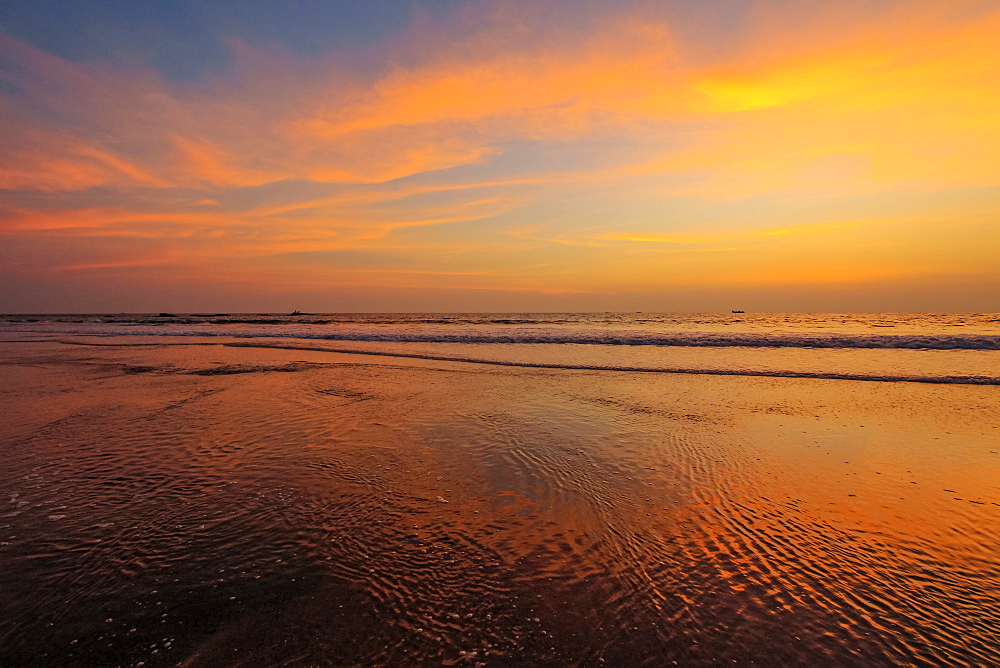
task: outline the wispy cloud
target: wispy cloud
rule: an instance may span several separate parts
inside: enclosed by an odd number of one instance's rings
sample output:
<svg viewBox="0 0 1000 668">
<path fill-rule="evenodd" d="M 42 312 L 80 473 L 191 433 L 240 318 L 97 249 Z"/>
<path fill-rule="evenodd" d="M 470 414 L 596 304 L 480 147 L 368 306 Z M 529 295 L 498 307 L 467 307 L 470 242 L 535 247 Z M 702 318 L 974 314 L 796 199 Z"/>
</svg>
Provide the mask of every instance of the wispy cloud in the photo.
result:
<svg viewBox="0 0 1000 668">
<path fill-rule="evenodd" d="M 295 256 L 332 251 L 391 254 L 395 266 L 353 266 L 350 271 L 387 290 L 409 284 L 446 289 L 460 277 L 471 290 L 488 277 L 495 290 L 577 291 L 650 290 L 690 283 L 859 282 L 891 275 L 935 276 L 957 271 L 954 264 L 911 241 L 935 239 L 934 226 L 946 224 L 978 247 L 1000 247 L 1000 232 L 981 221 L 1000 206 L 1000 52 L 995 48 L 1000 12 L 991 3 L 972 0 L 873 3 L 805 1 L 793 7 L 761 0 L 733 27 L 711 22 L 711 7 L 664 10 L 646 3 L 593 7 L 554 27 L 552 16 L 574 14 L 574 3 L 485 2 L 467 5 L 451 17 L 420 17 L 406 32 L 364 47 L 363 56 L 342 50 L 308 57 L 231 40 L 232 64 L 194 80 L 178 81 L 140 63 L 66 60 L 12 37 L 0 35 L 5 68 L 0 96 L 0 233 L 29 248 L 39 268 L 79 273 L 150 268 L 256 284 L 346 285 L 343 266 L 295 263 Z M 912 222 L 885 238 L 882 216 Z M 267 271 L 238 281 L 235 274 L 267 259 Z M 734 260 L 724 249 L 749 248 L 756 254 Z M 978 253 L 966 255 L 984 273 L 992 270 Z"/>
</svg>

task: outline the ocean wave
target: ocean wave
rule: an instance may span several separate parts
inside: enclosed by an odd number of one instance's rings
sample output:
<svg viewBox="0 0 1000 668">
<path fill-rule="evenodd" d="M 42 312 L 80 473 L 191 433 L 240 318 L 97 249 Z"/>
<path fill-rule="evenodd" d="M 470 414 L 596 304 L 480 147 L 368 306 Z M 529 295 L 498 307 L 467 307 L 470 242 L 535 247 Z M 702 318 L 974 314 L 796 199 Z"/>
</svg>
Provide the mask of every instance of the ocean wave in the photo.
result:
<svg viewBox="0 0 1000 668">
<path fill-rule="evenodd" d="M 84 323 L 126 326 L 145 325 L 155 326 L 260 324 L 265 325 L 291 325 L 364 324 L 384 326 L 389 325 L 448 325 L 452 326 L 485 325 L 550 325 L 577 324 L 586 320 L 585 315 L 562 318 L 532 318 L 469 316 L 413 317 L 396 317 L 378 314 L 346 315 L 334 314 L 318 315 L 314 314 L 292 315 L 254 314 L 231 315 L 225 314 L 206 314 L 176 315 L 172 314 L 150 315 L 125 314 L 121 315 L 42 316 L 14 315 L 0 315 L 0 324 L 29 324 L 40 323 L 63 324 L 79 324 Z M 655 323 L 661 320 L 632 320 L 641 323 Z"/>
<path fill-rule="evenodd" d="M 1000 335 L 904 334 L 782 333 L 737 332 L 725 333 L 685 332 L 667 333 L 625 331 L 536 329 L 494 330 L 481 328 L 464 330 L 353 328 L 298 329 L 285 325 L 278 327 L 261 326 L 255 329 L 171 323 L 152 327 L 140 325 L 93 325 L 82 327 L 48 326 L 7 326 L 0 331 L 114 336 L 122 335 L 173 336 L 218 336 L 240 338 L 288 338 L 338 341 L 416 343 L 506 344 L 563 344 L 617 346 L 706 347 L 795 348 L 929 349 L 934 350 L 1000 350 Z"/>
<path fill-rule="evenodd" d="M 406 352 L 359 350 L 278 343 L 232 342 L 223 345 L 234 347 L 252 347 L 324 352 L 426 360 L 468 363 L 508 367 L 566 370 L 658 373 L 681 374 L 820 379 L 883 382 L 912 382 L 941 384 L 1000 385 L 1000 377 L 977 375 L 943 375 L 883 374 L 732 368 L 721 369 L 668 366 L 645 366 L 528 362 Z"/>
<path fill-rule="evenodd" d="M 303 351 L 462 363 L 493 366 L 536 369 L 703 375 L 790 378 L 884 382 L 911 382 L 920 383 L 1000 386 L 1000 376 L 944 374 L 867 373 L 729 367 L 725 368 L 713 368 L 649 365 L 644 366 L 634 365 L 541 362 L 493 359 L 456 355 L 443 355 L 400 351 L 353 349 L 271 341 L 233 341 L 214 343 L 199 342 L 193 345 L 209 345 Z M 102 343 L 78 341 L 60 341 L 65 344 L 86 346 L 131 347 L 144 347 L 150 345 L 145 343 Z M 173 342 L 157 345 L 176 346 L 185 346 L 190 344 Z"/>
</svg>

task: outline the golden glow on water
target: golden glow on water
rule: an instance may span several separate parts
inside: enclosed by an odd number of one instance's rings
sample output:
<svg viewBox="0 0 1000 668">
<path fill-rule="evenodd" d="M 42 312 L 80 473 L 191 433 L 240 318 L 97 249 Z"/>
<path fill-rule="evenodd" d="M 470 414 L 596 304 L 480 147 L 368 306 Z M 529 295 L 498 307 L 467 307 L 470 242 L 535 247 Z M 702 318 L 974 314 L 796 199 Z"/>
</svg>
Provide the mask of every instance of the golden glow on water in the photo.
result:
<svg viewBox="0 0 1000 668">
<path fill-rule="evenodd" d="M 44 655 L 101 665 L 149 660 L 205 665 L 248 661 L 322 663 L 419 663 L 467 660 L 516 663 L 705 664 L 736 660 L 769 664 L 995 663 L 1000 639 L 994 603 L 1000 542 L 1000 423 L 994 387 L 507 368 L 247 347 L 157 345 L 148 339 L 136 347 L 11 343 L 3 345 L 7 414 L 2 435 L 5 500 L 0 549 L 11 574 L 0 607 L 0 640 L 6 663 Z"/>
</svg>

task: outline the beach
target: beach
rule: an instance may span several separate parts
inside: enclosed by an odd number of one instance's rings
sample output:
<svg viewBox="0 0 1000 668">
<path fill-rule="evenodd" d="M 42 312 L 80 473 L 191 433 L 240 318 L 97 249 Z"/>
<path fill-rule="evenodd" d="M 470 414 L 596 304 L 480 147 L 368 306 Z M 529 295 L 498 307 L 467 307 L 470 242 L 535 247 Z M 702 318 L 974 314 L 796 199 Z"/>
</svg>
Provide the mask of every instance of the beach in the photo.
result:
<svg viewBox="0 0 1000 668">
<path fill-rule="evenodd" d="M 722 375 L 594 368 L 563 368 L 430 359 L 434 343 L 392 342 L 376 356 L 310 348 L 345 344 L 260 337 L 128 335 L 6 331 L 0 344 L 2 382 L 0 556 L 7 574 L 0 586 L 0 663 L 7 665 L 413 665 L 704 665 L 719 663 L 782 665 L 987 664 L 1000 662 L 1000 388 L 990 383 L 858 380 L 751 374 Z M 503 361 L 501 351 L 479 349 L 474 355 Z M 993 377 L 969 366 L 958 375 Z"/>
<path fill-rule="evenodd" d="M 0 4 L 0 530 L 0 668 L 422 666 L 509 668 L 1000 666 L 1000 0 L 716 0 L 111 1 L 57 2 L 9 0 Z"/>
</svg>

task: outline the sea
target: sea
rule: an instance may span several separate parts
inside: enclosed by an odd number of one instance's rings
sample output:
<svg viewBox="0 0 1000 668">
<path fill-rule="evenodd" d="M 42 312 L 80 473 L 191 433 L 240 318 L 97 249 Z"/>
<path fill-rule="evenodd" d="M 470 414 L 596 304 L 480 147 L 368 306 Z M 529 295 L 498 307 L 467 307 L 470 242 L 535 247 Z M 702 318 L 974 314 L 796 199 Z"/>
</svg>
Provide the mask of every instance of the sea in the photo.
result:
<svg viewBox="0 0 1000 668">
<path fill-rule="evenodd" d="M 4 337 L 19 334 L 83 335 L 90 337 L 150 336 L 157 337 L 224 337 L 292 348 L 325 350 L 515 366 L 701 374 L 804 377 L 880 381 L 980 384 L 1000 384 L 1000 313 L 859 313 L 855 314 L 807 313 L 532 313 L 296 314 L 118 314 L 0 315 L 0 332 Z"/>
<path fill-rule="evenodd" d="M 0 316 L 0 666 L 747 666 L 1000 665 L 1000 314 L 560 313 L 295 314 L 117 313 Z"/>
</svg>

